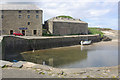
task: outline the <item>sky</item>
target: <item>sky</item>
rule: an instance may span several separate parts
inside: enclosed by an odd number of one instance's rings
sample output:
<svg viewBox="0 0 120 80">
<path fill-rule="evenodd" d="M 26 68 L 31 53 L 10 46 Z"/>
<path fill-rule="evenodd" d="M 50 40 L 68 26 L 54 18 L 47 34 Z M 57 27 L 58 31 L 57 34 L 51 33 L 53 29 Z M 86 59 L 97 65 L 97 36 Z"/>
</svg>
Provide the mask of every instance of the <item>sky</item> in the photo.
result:
<svg viewBox="0 0 120 80">
<path fill-rule="evenodd" d="M 111 28 L 117 30 L 118 28 L 118 1 L 120 0 L 1 0 L 1 4 L 11 3 L 15 2 L 21 4 L 19 3 L 30 4 L 34 4 L 38 5 L 39 8 L 43 10 L 43 21 L 47 21 L 46 20 L 56 16 L 63 15 L 72 16 L 74 18 L 81 19 L 83 21 L 87 22 L 89 27 L 96 27 L 107 28 Z"/>
</svg>

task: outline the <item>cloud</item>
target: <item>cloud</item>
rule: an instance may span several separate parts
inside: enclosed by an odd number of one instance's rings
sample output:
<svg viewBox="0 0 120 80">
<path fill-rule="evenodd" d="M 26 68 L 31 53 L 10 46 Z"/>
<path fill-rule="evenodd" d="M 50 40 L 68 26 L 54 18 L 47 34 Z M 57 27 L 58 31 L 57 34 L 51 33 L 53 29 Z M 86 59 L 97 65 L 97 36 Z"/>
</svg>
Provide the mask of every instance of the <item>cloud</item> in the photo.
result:
<svg viewBox="0 0 120 80">
<path fill-rule="evenodd" d="M 118 2 L 120 0 L 75 0 L 77 1 L 73 0 L 2 0 L 2 2 Z"/>
<path fill-rule="evenodd" d="M 89 23 L 89 26 L 97 26 L 110 28 L 117 29 L 118 25 L 117 24 L 117 3 L 115 2 L 82 2 L 84 3 L 78 2 L 53 2 L 53 4 L 49 5 L 48 4 L 48 3 L 42 2 L 45 4 L 42 7 L 45 13 L 44 15 L 45 19 L 46 20 L 52 17 L 60 15 L 67 15 L 71 16 L 75 18 L 79 18 L 84 21 Z M 39 5 L 41 5 L 40 3 Z"/>
<path fill-rule="evenodd" d="M 43 16 L 44 20 L 46 20 L 53 17 L 61 15 L 67 15 L 71 16 L 75 18 L 79 18 L 84 21 L 89 23 L 89 26 L 98 26 L 105 27 L 116 28 L 117 30 L 117 18 L 118 14 L 117 14 L 118 9 L 117 9 L 118 4 L 118 0 L 76 0 L 78 1 L 72 0 L 58 0 L 60 1 L 56 0 L 1 0 L 5 3 L 7 2 L 26 3 L 24 4 L 29 3 L 33 3 L 37 5 L 42 9 L 44 13 Z"/>
<path fill-rule="evenodd" d="M 110 12 L 110 9 L 106 9 L 104 10 L 91 10 L 88 12 L 92 15 L 90 16 L 101 16 L 106 14 Z"/>
</svg>

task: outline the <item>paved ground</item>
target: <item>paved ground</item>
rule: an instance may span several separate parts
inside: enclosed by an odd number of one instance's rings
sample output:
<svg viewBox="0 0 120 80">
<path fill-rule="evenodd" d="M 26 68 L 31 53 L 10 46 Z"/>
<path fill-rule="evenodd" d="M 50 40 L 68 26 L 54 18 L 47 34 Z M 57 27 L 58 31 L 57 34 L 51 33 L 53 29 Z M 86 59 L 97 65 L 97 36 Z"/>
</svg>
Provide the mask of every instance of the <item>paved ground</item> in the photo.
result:
<svg viewBox="0 0 120 80">
<path fill-rule="evenodd" d="M 72 37 L 85 36 L 85 37 L 88 36 L 96 36 L 94 35 L 72 35 L 68 36 L 16 36 L 16 37 L 28 39 L 39 39 L 52 38 L 59 38 L 68 37 Z M 11 36 L 9 35 L 2 35 L 5 36 Z M 15 35 L 10 35 L 13 36 Z M 97 33 L 96 35 L 98 35 Z"/>
<path fill-rule="evenodd" d="M 44 65 L 37 64 L 29 62 L 26 62 L 24 63 L 22 68 L 8 67 L 6 67 L 2 68 L 2 77 L 5 78 L 114 78 L 118 77 L 118 66 L 112 67 L 100 67 L 84 68 L 67 68 L 65 69 L 55 68 Z M 9 67 L 11 65 L 10 63 Z"/>
<path fill-rule="evenodd" d="M 13 69 L 7 68 L 6 69 L 2 69 L 3 72 L 2 77 L 5 78 L 45 78 L 47 76 L 48 78 L 48 75 L 41 75 L 34 71 L 35 70 L 27 69 L 21 69 L 17 68 L 19 69 L 15 68 Z"/>
<path fill-rule="evenodd" d="M 2 79 L 2 69 L 0 67 L 0 80 Z"/>
</svg>

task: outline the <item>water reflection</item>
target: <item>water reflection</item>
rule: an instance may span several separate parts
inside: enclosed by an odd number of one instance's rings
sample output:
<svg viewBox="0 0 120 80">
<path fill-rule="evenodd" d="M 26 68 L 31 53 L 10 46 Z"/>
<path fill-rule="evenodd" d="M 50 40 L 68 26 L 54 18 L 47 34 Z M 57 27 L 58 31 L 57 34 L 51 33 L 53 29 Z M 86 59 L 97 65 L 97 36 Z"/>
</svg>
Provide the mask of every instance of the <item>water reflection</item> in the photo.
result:
<svg viewBox="0 0 120 80">
<path fill-rule="evenodd" d="M 33 52 L 27 52 L 23 54 L 22 55 L 24 59 L 28 61 L 37 63 L 42 64 L 43 62 L 44 60 L 46 64 L 51 66 L 56 67 L 63 65 L 72 63 L 77 61 L 81 61 L 85 59 L 87 59 L 87 50 L 81 51 L 81 48 L 79 47 L 75 48 L 77 47 L 72 47 L 70 48 L 65 48 L 57 49 L 53 49 L 41 50 Z"/>
<path fill-rule="evenodd" d="M 47 65 L 55 67 L 66 68 L 75 68 L 92 67 L 97 67 L 110 66 L 114 66 L 118 65 L 118 46 L 116 46 L 117 43 L 113 45 L 112 46 L 110 42 L 110 45 L 106 44 L 101 44 L 103 45 L 98 44 L 97 46 L 97 44 L 93 44 L 89 46 L 83 46 L 79 47 L 81 46 L 79 45 L 75 47 L 67 47 L 52 49 L 37 50 L 36 52 L 36 50 L 32 51 L 24 52 L 20 49 L 14 50 L 16 49 L 12 50 L 14 49 L 8 49 L 8 47 L 5 51 L 4 50 L 5 54 L 3 53 L 4 55 L 6 60 L 24 60 L 40 64 Z M 1 53 L 3 52 L 0 52 L 0 53 Z M 3 50 L 0 50 L 1 51 Z"/>
<path fill-rule="evenodd" d="M 92 67 L 97 67 L 110 66 L 114 66 L 118 65 L 118 46 L 114 45 L 93 45 L 95 44 L 85 47 L 87 46 L 85 46 L 79 47 L 81 46 L 72 47 L 68 47 L 53 49 L 40 50 L 32 52 L 32 51 L 22 53 L 22 56 L 24 59 L 25 60 L 36 63 L 40 64 L 44 64 L 42 63 L 45 62 L 45 64 L 50 66 L 64 68 L 75 68 Z"/>
</svg>

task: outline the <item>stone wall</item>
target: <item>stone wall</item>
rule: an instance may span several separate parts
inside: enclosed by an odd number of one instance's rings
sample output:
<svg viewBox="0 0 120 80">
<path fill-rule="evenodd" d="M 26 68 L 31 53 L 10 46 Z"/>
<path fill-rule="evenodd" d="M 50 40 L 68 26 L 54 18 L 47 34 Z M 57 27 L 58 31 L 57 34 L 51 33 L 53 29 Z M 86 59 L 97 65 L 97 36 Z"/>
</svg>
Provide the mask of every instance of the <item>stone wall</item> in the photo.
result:
<svg viewBox="0 0 120 80">
<path fill-rule="evenodd" d="M 64 22 L 53 22 L 53 34 L 57 35 L 61 35 L 74 34 L 88 34 L 88 24 L 86 23 L 78 23 Z"/>
<path fill-rule="evenodd" d="M 83 23 L 75 22 L 77 23 L 73 22 L 63 22 L 57 21 L 59 22 L 55 21 L 47 21 L 46 23 L 45 21 L 45 26 L 50 33 L 54 35 L 62 35 L 75 34 L 88 34 L 88 23 Z"/>
<path fill-rule="evenodd" d="M 26 36 L 30 36 L 34 35 L 33 32 L 33 30 L 37 30 L 37 32 L 36 37 L 38 35 L 42 35 L 42 10 L 39 10 L 39 13 L 36 13 L 36 10 L 30 10 L 29 14 L 27 11 L 28 10 L 21 10 L 21 13 L 19 13 L 19 10 L 3 10 L 2 13 L 3 17 L 2 21 L 2 25 L 0 27 L 2 26 L 2 34 L 5 35 L 9 35 L 10 34 L 10 30 L 13 30 L 13 32 L 18 32 L 22 33 L 22 29 L 19 28 L 28 28 L 26 29 L 25 30 L 25 34 Z M 36 15 L 39 15 L 39 18 L 36 18 Z M 28 15 L 30 15 L 30 18 L 28 18 Z M 30 22 L 30 25 L 28 25 L 28 22 Z M 21 14 L 21 18 L 20 16 Z"/>
<path fill-rule="evenodd" d="M 88 39 L 93 41 L 91 42 L 95 42 L 100 41 L 100 37 L 97 35 L 93 35 L 95 36 L 85 36 L 69 37 L 64 37 L 60 38 L 62 37 L 51 38 L 47 38 L 33 39 L 27 39 L 11 36 L 4 36 L 3 40 L 2 41 L 3 59 L 5 59 L 9 60 L 13 58 L 13 56 L 15 60 L 15 56 L 20 54 L 22 52 L 27 51 L 36 50 L 45 49 L 58 47 L 69 46 L 75 45 L 79 45 L 81 40 L 83 40 Z M 20 60 L 21 58 L 22 60 L 22 58 L 21 54 L 19 57 L 21 56 Z"/>
</svg>

